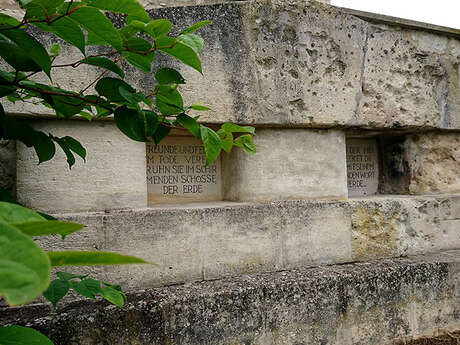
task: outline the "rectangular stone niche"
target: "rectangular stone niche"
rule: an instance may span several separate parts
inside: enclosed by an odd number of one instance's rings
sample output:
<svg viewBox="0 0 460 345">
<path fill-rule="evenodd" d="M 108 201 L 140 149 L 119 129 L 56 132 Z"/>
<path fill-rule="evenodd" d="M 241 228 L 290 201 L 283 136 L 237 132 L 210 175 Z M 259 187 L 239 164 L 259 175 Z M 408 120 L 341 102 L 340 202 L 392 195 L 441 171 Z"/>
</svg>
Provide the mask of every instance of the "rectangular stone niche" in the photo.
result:
<svg viewBox="0 0 460 345">
<path fill-rule="evenodd" d="M 207 201 L 223 200 L 221 176 L 221 163 L 220 158 L 212 164 L 208 166 L 205 165 L 206 159 L 204 148 L 201 142 L 193 137 L 183 136 L 172 136 L 165 138 L 157 147 L 152 143 L 147 143 L 146 151 L 147 169 L 147 180 L 148 206 L 165 203 L 181 203 Z"/>
<path fill-rule="evenodd" d="M 377 194 L 379 183 L 378 149 L 378 147 L 376 139 L 346 139 L 346 146 L 347 174 L 348 195 L 352 197 L 355 196 L 360 196 L 373 195 Z"/>
</svg>

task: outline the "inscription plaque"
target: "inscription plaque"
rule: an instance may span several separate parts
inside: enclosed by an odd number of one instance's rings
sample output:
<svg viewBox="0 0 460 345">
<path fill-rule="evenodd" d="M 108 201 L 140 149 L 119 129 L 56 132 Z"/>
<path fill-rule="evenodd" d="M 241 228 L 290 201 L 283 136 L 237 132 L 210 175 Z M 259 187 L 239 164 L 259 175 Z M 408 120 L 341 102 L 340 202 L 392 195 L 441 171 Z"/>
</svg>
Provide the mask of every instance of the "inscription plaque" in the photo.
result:
<svg viewBox="0 0 460 345">
<path fill-rule="evenodd" d="M 161 203 L 181 203 L 197 201 L 208 201 L 222 200 L 221 171 L 220 157 L 212 164 L 208 166 L 205 165 L 206 159 L 204 147 L 200 141 L 192 137 L 180 136 L 172 136 L 165 138 L 157 147 L 152 143 L 147 143 L 146 151 L 147 167 L 147 181 L 148 205 L 153 205 Z"/>
<path fill-rule="evenodd" d="M 373 139 L 347 139 L 346 144 L 347 177 L 348 190 L 349 196 L 356 196 L 373 195 L 377 193 L 378 185 L 378 175 L 377 142 Z"/>
</svg>

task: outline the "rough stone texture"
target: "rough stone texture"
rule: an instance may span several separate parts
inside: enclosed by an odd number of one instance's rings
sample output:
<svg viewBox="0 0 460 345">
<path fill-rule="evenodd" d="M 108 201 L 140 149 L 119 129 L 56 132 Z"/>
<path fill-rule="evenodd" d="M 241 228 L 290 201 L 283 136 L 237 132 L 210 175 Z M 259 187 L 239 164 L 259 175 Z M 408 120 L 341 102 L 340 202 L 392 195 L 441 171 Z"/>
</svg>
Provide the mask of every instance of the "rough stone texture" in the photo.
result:
<svg viewBox="0 0 460 345">
<path fill-rule="evenodd" d="M 74 167 L 69 170 L 64 154 L 58 147 L 56 157 L 52 160 L 41 164 L 37 167 L 38 159 L 34 151 L 21 144 L 17 145 L 17 192 L 19 201 L 26 205 L 42 211 L 55 213 L 69 211 L 80 211 L 146 207 L 147 202 L 146 179 L 146 163 L 145 144 L 132 141 L 121 133 L 113 122 L 101 122 L 91 123 L 80 121 L 38 121 L 31 123 L 35 128 L 46 132 L 50 132 L 59 137 L 69 135 L 81 141 L 88 151 L 86 164 L 77 156 L 77 161 Z"/>
<path fill-rule="evenodd" d="M 256 90 L 247 96 L 248 104 L 258 105 L 256 109 L 246 112 L 244 122 L 282 123 L 319 125 L 332 122 L 343 124 L 351 121 L 356 108 L 355 98 L 360 88 L 360 71 L 362 64 L 362 50 L 366 37 L 367 24 L 351 16 L 345 15 L 333 8 L 325 8 L 317 6 L 307 6 L 299 1 L 294 5 L 277 5 L 259 4 L 252 6 L 248 11 L 244 21 L 249 47 L 251 66 L 255 73 Z"/>
<path fill-rule="evenodd" d="M 452 194 L 460 192 L 460 179 L 458 175 L 460 168 L 460 133 L 435 132 L 404 135 L 384 135 L 378 138 L 380 145 L 382 164 L 379 188 L 382 194 Z"/>
<path fill-rule="evenodd" d="M 91 271 L 102 279 L 121 282 L 129 291 L 168 284 L 213 279 L 250 273 L 270 272 L 327 263 L 333 264 L 439 252 L 445 250 L 460 249 L 460 195 L 440 197 L 378 197 L 355 199 L 345 202 L 317 201 L 286 201 L 263 204 L 214 203 L 207 205 L 189 205 L 173 207 L 158 207 L 145 210 L 61 215 L 57 217 L 89 225 L 84 231 L 68 237 L 63 241 L 58 241 L 54 238 L 40 239 L 40 245 L 47 249 L 89 249 L 109 250 L 127 254 L 132 254 L 157 263 L 158 267 L 146 265 L 103 268 Z"/>
<path fill-rule="evenodd" d="M 153 18 L 164 17 L 183 27 L 199 20 L 212 19 L 216 24 L 201 30 L 206 42 L 203 54 L 204 77 L 187 67 L 179 66 L 189 84 L 183 88 L 187 101 L 203 101 L 215 110 L 202 116 L 203 121 L 216 123 L 230 121 L 234 122 L 309 127 L 324 127 L 347 126 L 371 128 L 437 128 L 460 129 L 460 97 L 457 66 L 460 55 L 460 40 L 451 33 L 429 33 L 428 29 L 403 27 L 372 23 L 338 8 L 314 2 L 272 0 L 274 1 L 238 1 L 211 5 L 156 8 L 149 11 Z M 79 89 L 95 74 L 95 67 L 84 66 L 78 69 L 62 69 L 52 77 L 62 85 Z M 142 91 L 150 91 L 155 83 L 152 76 L 126 67 L 128 79 Z M 28 104 L 23 107 L 8 107 L 7 111 L 45 114 L 49 110 Z M 67 51 L 59 59 L 59 63 L 74 62 L 78 52 Z M 157 64 L 180 66 L 161 56 Z M 37 33 L 48 47 L 54 39 Z"/>
<path fill-rule="evenodd" d="M 449 127 L 458 122 L 457 115 L 450 112 L 449 91 L 450 86 L 454 87 L 453 91 L 457 92 L 458 83 L 451 74 L 457 74 L 454 65 L 458 59 L 457 54 L 448 53 L 448 44 L 458 44 L 456 40 L 451 43 L 449 38 L 427 33 L 405 30 L 396 31 L 391 27 L 383 26 L 370 28 L 364 49 L 365 53 L 365 59 L 362 80 L 362 93 L 359 97 L 359 115 L 372 127 L 412 126 L 443 127 Z M 450 85 L 451 80 L 455 85 Z"/>
<path fill-rule="evenodd" d="M 417 135 L 409 137 L 406 143 L 407 147 L 407 161 L 409 166 L 411 179 L 409 186 L 409 192 L 413 194 L 427 194 L 450 193 L 460 193 L 460 134 L 446 134 L 442 135 L 435 133 L 422 135 Z"/>
<path fill-rule="evenodd" d="M 347 345 L 356 344 L 381 345 L 460 329 L 459 261 L 460 252 L 454 251 L 438 255 L 360 264 L 355 264 L 288 271 L 271 274 L 248 275 L 233 279 L 174 286 L 150 290 L 129 296 L 129 302 L 122 310 L 101 302 L 80 301 L 61 305 L 53 314 L 50 307 L 38 304 L 16 309 L 1 308 L 0 324 L 19 323 L 28 325 L 47 333 L 56 344 L 75 344 L 82 345 L 105 344 L 109 345 L 224 344 L 272 345 L 327 344 Z"/>
<path fill-rule="evenodd" d="M 16 146 L 15 142 L 11 141 L 0 140 L 0 188 L 5 189 L 13 195 L 17 194 L 16 193 Z"/>
<path fill-rule="evenodd" d="M 247 155 L 241 150 L 233 150 L 230 156 L 224 155 L 223 163 L 224 196 L 225 200 L 248 201 L 261 201 L 295 199 L 345 199 L 347 194 L 345 140 L 343 132 L 337 131 L 315 131 L 303 129 L 259 129 L 254 140 L 258 151 L 256 155 Z"/>
</svg>

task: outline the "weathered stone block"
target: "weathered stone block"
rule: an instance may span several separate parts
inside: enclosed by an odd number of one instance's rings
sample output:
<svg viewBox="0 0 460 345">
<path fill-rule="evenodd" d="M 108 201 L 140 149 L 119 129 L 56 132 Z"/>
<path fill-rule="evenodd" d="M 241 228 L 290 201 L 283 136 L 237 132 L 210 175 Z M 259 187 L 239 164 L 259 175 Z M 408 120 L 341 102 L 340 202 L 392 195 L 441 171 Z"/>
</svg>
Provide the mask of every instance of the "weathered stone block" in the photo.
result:
<svg viewBox="0 0 460 345">
<path fill-rule="evenodd" d="M 47 334 L 58 345 L 120 344 L 159 345 L 172 344 L 204 344 L 223 345 L 234 344 L 265 345 L 269 344 L 284 345 L 312 344 L 351 345 L 367 344 L 372 345 L 392 344 L 396 341 L 413 339 L 425 335 L 433 335 L 460 329 L 459 315 L 458 275 L 459 255 L 458 250 L 434 257 L 427 256 L 361 264 L 322 267 L 265 274 L 248 275 L 236 278 L 157 288 L 129 295 L 127 305 L 123 308 L 116 308 L 103 302 L 83 301 L 72 303 L 64 303 L 50 316 L 50 306 L 37 304 L 20 308 L 0 307 L 0 324 L 27 324 Z"/>
<path fill-rule="evenodd" d="M 428 134 L 410 136 L 406 143 L 407 157 L 407 161 L 409 165 L 410 183 L 408 188 L 411 194 L 428 194 L 451 193 L 460 193 L 460 134 L 456 133 L 426 133 Z"/>
<path fill-rule="evenodd" d="M 216 1 L 183 1 L 176 4 L 208 4 L 201 6 L 186 6 L 155 8 L 148 11 L 152 18 L 167 18 L 177 25 L 185 27 L 201 20 L 212 20 L 215 25 L 199 30 L 206 43 L 202 56 L 204 76 L 158 53 L 155 66 L 173 66 L 180 69 L 188 83 L 182 88 L 187 103 L 202 101 L 214 110 L 202 115 L 201 120 L 210 123 L 233 122 L 252 124 L 297 126 L 316 128 L 343 126 L 374 128 L 397 128 L 401 127 L 457 129 L 460 125 L 460 96 L 457 63 L 460 53 L 460 41 L 449 32 L 432 33 L 426 28 L 409 28 L 398 21 L 389 25 L 370 23 L 363 14 L 351 14 L 335 7 L 308 1 L 238 1 L 210 5 Z M 97 75 L 95 67 L 81 66 L 77 69 L 63 68 L 53 74 L 53 79 L 63 86 L 79 90 Z M 124 64 L 128 81 L 142 92 L 150 92 L 156 83 L 153 77 Z M 17 105 L 6 107 L 10 113 L 49 113 L 48 109 L 29 104 Z M 57 60 L 58 64 L 74 62 L 82 56 L 75 50 L 63 49 L 63 53 Z M 47 48 L 54 40 L 50 36 L 36 32 Z M 155 0 L 149 2 L 151 8 L 163 4 Z M 368 18 L 374 23 L 377 18 Z"/>
<path fill-rule="evenodd" d="M 69 135 L 80 141 L 86 148 L 88 153 L 85 164 L 77 155 L 75 166 L 70 170 L 67 164 L 64 153 L 57 146 L 55 159 L 38 165 L 38 159 L 34 151 L 21 144 L 17 146 L 17 192 L 19 201 L 30 207 L 47 212 L 56 213 L 70 211 L 75 212 L 82 211 L 146 207 L 147 202 L 146 183 L 146 167 L 145 144 L 133 141 L 121 133 L 113 121 L 88 123 L 83 121 L 56 121 L 36 121 L 32 123 L 35 128 L 59 137 Z"/>
<path fill-rule="evenodd" d="M 447 44 L 447 38 L 433 35 L 427 33 L 419 34 L 410 30 L 395 31 L 393 27 L 372 27 L 368 35 L 363 73 L 363 87 L 359 105 L 360 122 L 370 127 L 417 126 L 435 127 L 439 126 L 444 112 L 443 92 L 448 86 L 447 73 L 442 60 L 442 56 Z"/>
<path fill-rule="evenodd" d="M 263 201 L 289 199 L 343 199 L 347 197 L 346 159 L 345 154 L 345 139 L 343 133 L 338 131 L 316 131 L 300 129 L 258 129 L 255 141 L 258 150 L 257 154 L 249 156 L 239 150 L 232 151 L 231 155 L 223 157 L 224 196 L 227 200 L 250 201 Z"/>
<path fill-rule="evenodd" d="M 356 97 L 361 87 L 361 74 L 363 51 L 366 39 L 367 23 L 353 16 L 347 15 L 333 7 L 324 7 L 302 1 L 285 3 L 276 1 L 272 3 L 246 5 L 244 24 L 247 36 L 251 67 L 255 72 L 257 89 L 246 95 L 249 107 L 240 121 L 252 123 L 297 124 L 316 126 L 323 124 L 346 124 L 352 121 L 356 108 Z M 252 109 L 251 105 L 257 105 L 256 109 Z"/>
<path fill-rule="evenodd" d="M 460 235 L 458 231 L 460 212 L 460 196 L 433 197 L 425 196 L 423 197 L 378 197 L 370 199 L 354 199 L 349 201 L 349 207 L 352 225 L 352 244 L 353 258 L 360 261 L 385 257 L 394 257 L 402 255 L 416 255 L 426 253 L 431 253 L 460 248 Z"/>
<path fill-rule="evenodd" d="M 283 247 L 282 265 L 284 269 L 300 267 L 311 264 L 313 265 L 318 262 L 327 263 L 335 263 L 350 262 L 352 259 L 352 247 L 350 221 L 349 214 L 345 203 L 311 203 L 311 207 L 301 208 L 295 212 L 288 206 L 281 208 L 275 213 L 276 215 L 283 214 L 283 223 L 279 225 L 279 228 L 284 230 L 279 235 L 283 237 L 281 242 Z"/>
<path fill-rule="evenodd" d="M 433 197 L 378 197 L 350 200 L 346 202 L 311 201 L 287 201 L 259 204 L 221 202 L 208 204 L 166 207 L 157 207 L 145 210 L 58 215 L 61 219 L 74 221 L 89 225 L 82 232 L 69 236 L 63 242 L 44 238 L 39 241 L 46 249 L 110 250 L 138 256 L 149 261 L 155 262 L 159 266 L 143 265 L 97 268 L 90 271 L 102 279 L 122 282 L 127 290 L 133 290 L 176 283 L 213 279 L 250 273 L 269 272 L 314 265 L 352 262 L 437 252 L 460 248 L 460 235 L 458 231 L 460 212 L 460 196 Z"/>
<path fill-rule="evenodd" d="M 407 219 L 404 208 L 404 204 L 397 201 L 387 200 L 380 202 L 368 202 L 352 204 L 351 214 L 352 228 L 352 244 L 353 258 L 358 261 L 387 257 L 393 257 L 401 255 L 400 235 L 405 232 L 405 226 Z"/>
</svg>

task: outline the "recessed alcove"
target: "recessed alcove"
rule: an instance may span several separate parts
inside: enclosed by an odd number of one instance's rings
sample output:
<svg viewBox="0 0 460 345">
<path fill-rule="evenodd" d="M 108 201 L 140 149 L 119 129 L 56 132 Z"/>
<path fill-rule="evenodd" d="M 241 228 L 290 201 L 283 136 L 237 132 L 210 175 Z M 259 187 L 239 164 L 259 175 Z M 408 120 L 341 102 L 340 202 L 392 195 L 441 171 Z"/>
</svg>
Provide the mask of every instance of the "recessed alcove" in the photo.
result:
<svg viewBox="0 0 460 345">
<path fill-rule="evenodd" d="M 349 197 L 357 197 L 377 195 L 403 194 L 409 194 L 410 171 L 409 166 L 409 159 L 407 144 L 407 139 L 410 133 L 358 133 L 354 132 L 353 134 L 348 136 L 346 142 L 347 166 L 347 184 Z"/>
</svg>

